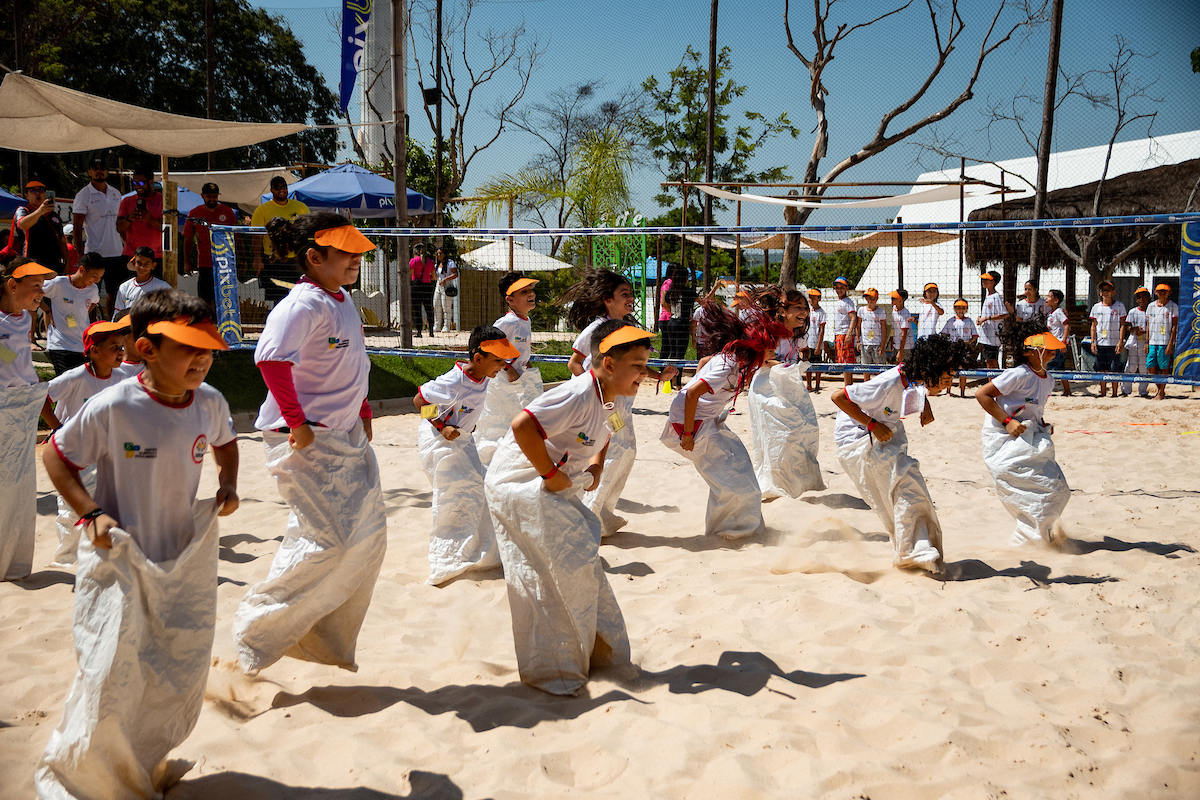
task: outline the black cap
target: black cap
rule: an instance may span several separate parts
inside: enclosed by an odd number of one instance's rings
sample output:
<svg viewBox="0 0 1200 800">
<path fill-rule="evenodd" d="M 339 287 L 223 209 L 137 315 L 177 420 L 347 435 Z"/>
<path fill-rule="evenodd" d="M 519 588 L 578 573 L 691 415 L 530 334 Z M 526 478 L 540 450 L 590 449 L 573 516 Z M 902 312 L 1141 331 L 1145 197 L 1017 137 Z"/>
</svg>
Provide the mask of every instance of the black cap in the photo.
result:
<svg viewBox="0 0 1200 800">
<path fill-rule="evenodd" d="M 277 175 L 272 177 L 269 184 L 272 189 L 280 185 L 287 186 L 287 181 L 281 176 Z"/>
<path fill-rule="evenodd" d="M 200 194 L 207 194 L 211 193 L 215 194 L 219 194 L 219 188 L 217 184 L 210 182 L 203 185 Z"/>
<path fill-rule="evenodd" d="M 98 168 L 103 169 L 107 169 L 105 161 L 102 156 L 94 156 L 88 161 L 87 168 L 89 169 Z"/>
</svg>

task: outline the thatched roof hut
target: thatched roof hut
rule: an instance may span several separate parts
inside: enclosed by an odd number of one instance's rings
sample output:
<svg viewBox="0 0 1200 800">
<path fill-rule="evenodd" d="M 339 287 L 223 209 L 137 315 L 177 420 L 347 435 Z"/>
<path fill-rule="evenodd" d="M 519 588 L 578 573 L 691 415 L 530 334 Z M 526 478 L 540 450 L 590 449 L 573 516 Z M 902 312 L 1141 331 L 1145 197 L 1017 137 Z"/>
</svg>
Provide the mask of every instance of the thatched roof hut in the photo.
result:
<svg viewBox="0 0 1200 800">
<path fill-rule="evenodd" d="M 1105 181 L 1099 216 L 1123 216 L 1147 214 L 1181 213 L 1185 210 L 1190 193 L 1200 178 L 1200 158 L 1175 164 L 1115 176 Z M 965 257 L 968 264 L 979 267 L 992 263 L 1024 264 L 1028 262 L 1030 230 L 989 229 L 965 232 Z M 1095 216 L 1092 211 L 1097 182 L 1048 192 L 1045 217 L 1063 219 Z M 1169 226 L 1161 234 L 1145 244 L 1128 261 L 1150 265 L 1178 264 L 1180 249 L 1180 226 Z M 1034 197 L 1030 197 L 1006 202 L 1003 215 L 999 203 L 969 213 L 970 221 L 1017 220 L 1033 219 Z M 1098 261 L 1105 264 L 1137 238 L 1146 228 L 1120 227 L 1106 229 L 1099 239 Z M 1063 267 L 1068 258 L 1049 235 L 1038 239 L 1044 266 Z M 1075 241 L 1069 230 L 1063 237 L 1074 248 Z"/>
</svg>

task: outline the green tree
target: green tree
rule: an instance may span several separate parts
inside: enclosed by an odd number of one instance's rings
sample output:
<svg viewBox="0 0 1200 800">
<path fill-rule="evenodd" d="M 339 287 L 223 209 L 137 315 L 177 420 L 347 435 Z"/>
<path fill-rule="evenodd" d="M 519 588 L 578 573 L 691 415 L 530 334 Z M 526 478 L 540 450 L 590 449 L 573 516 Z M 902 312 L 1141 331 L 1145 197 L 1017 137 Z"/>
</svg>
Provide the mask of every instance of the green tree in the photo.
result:
<svg viewBox="0 0 1200 800">
<path fill-rule="evenodd" d="M 204 0 L 24 0 L 22 18 L 15 27 L 22 47 L 22 68 L 26 74 L 91 94 L 152 109 L 196 117 L 206 117 L 206 80 Z M 250 122 L 333 122 L 337 100 L 315 68 L 305 60 L 299 41 L 282 20 L 241 0 L 220 0 L 214 22 L 215 84 L 214 118 Z M 336 130 L 312 130 L 215 155 L 217 169 L 260 167 L 292 163 L 303 155 L 309 161 L 333 160 L 337 152 Z M 86 153 L 64 157 L 31 155 L 31 170 L 65 187 L 83 184 Z M 9 31 L 0 41 L 0 62 L 14 63 L 16 42 Z M 204 169 L 206 156 L 172 159 L 172 169 Z M 125 157 L 126 163 L 147 157 L 130 148 L 118 148 L 110 157 Z M 16 159 L 6 157 L 1 167 L 3 180 L 15 180 Z"/>
<path fill-rule="evenodd" d="M 669 73 L 669 79 L 663 86 L 654 75 L 642 83 L 649 101 L 649 110 L 640 116 L 635 125 L 663 175 L 670 181 L 703 181 L 707 138 L 706 124 L 708 109 L 707 95 L 708 71 L 698 52 L 689 46 L 679 65 Z M 744 111 L 744 124 L 731 129 L 730 105 L 745 94 L 746 87 L 725 78 L 731 67 L 730 48 L 721 48 L 717 61 L 716 74 L 717 83 L 714 140 L 714 181 L 747 182 L 777 182 L 788 178 L 784 167 L 772 167 L 756 171 L 750 169 L 750 161 L 761 146 L 775 135 L 783 134 L 795 138 L 799 132 L 783 112 L 772 121 L 759 112 Z M 660 206 L 668 207 L 678 203 L 679 193 L 662 192 L 654 198 Z M 688 203 L 701 207 L 699 192 L 690 192 Z"/>
<path fill-rule="evenodd" d="M 1193 73 L 1200 73 L 1200 47 L 1196 47 L 1191 53 L 1191 62 Z"/>
<path fill-rule="evenodd" d="M 836 277 L 845 277 L 851 286 L 856 285 L 866 270 L 876 251 L 876 247 L 857 251 L 846 250 L 820 254 L 813 259 L 800 259 L 798 271 L 798 282 L 810 287 L 831 287 Z"/>
</svg>

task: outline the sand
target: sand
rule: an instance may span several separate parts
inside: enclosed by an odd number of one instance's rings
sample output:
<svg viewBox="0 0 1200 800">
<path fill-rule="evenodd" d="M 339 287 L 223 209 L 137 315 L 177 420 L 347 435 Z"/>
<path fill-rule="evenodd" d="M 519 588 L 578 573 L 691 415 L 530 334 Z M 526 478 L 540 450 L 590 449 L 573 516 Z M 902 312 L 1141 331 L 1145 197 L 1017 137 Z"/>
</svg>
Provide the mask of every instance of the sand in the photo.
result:
<svg viewBox="0 0 1200 800">
<path fill-rule="evenodd" d="M 702 536 L 705 490 L 692 466 L 657 442 L 669 399 L 644 388 L 635 413 L 640 456 L 618 510 L 631 522 L 600 551 L 627 622 L 639 678 L 597 673 L 584 698 L 554 698 L 518 683 L 504 582 L 497 574 L 436 588 L 426 585 L 430 490 L 415 453 L 416 415 L 377 419 L 375 446 L 383 470 L 390 548 L 359 643 L 357 673 L 284 659 L 251 681 L 235 668 L 230 619 L 247 585 L 265 576 L 287 513 L 265 471 L 260 436 L 242 437 L 241 510 L 222 521 L 218 625 L 208 701 L 194 733 L 172 756 L 198 762 L 172 798 L 500 798 L 573 796 L 682 798 L 1193 797 L 1200 795 L 1200 671 L 1196 569 L 1200 562 L 1200 434 L 1200 395 L 1176 388 L 1170 401 L 1054 397 L 1050 402 L 1059 458 L 1074 492 L 1065 517 L 1067 551 L 1007 548 L 1012 523 L 996 499 L 980 455 L 981 411 L 972 399 L 937 398 L 933 426 L 908 425 L 912 453 L 919 458 L 945 530 L 949 581 L 894 570 L 884 529 L 841 472 L 833 451 L 831 387 L 816 396 L 826 492 L 765 505 L 768 534 L 738 547 Z M 40 474 L 37 575 L 22 584 L 0 583 L 0 797 L 29 798 L 35 762 L 58 720 L 76 666 L 71 639 L 72 574 L 46 567 L 54 546 L 52 486 Z M 730 426 L 748 438 L 748 418 L 737 413 Z M 210 497 L 216 482 L 209 466 L 202 491 Z"/>
</svg>

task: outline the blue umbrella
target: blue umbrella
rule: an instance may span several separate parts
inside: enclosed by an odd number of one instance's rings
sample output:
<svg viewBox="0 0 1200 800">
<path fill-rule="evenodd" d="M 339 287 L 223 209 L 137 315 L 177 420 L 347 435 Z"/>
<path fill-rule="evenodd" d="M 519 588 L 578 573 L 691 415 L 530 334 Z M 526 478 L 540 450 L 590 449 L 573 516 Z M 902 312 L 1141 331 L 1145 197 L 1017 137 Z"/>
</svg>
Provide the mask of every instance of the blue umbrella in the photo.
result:
<svg viewBox="0 0 1200 800">
<path fill-rule="evenodd" d="M 193 209 L 203 203 L 203 198 L 198 194 L 182 186 L 177 186 L 177 195 L 176 210 L 185 215 Z M 122 195 L 122 199 L 135 196 L 136 192 L 130 192 Z M 161 192 L 161 186 L 158 187 Z"/>
<path fill-rule="evenodd" d="M 288 198 L 300 200 L 311 208 L 332 209 L 349 209 L 352 217 L 359 218 L 395 217 L 394 186 L 392 181 L 354 164 L 343 164 L 292 184 L 288 188 Z M 407 192 L 407 207 L 409 214 L 428 214 L 434 211 L 434 200 L 409 188 Z M 261 199 L 267 203 L 272 196 L 264 194 Z"/>
<path fill-rule="evenodd" d="M 25 198 L 12 194 L 0 188 L 0 213 L 7 217 L 11 217 L 15 215 L 16 210 L 25 204 Z"/>
</svg>

